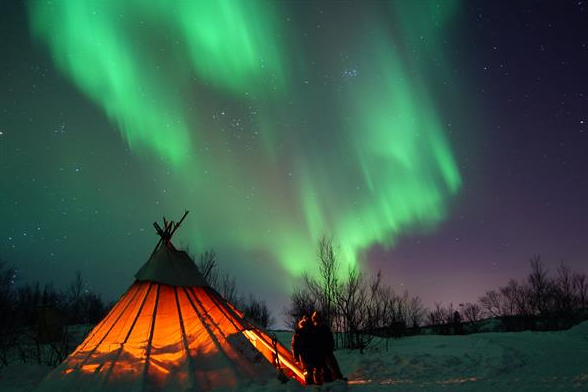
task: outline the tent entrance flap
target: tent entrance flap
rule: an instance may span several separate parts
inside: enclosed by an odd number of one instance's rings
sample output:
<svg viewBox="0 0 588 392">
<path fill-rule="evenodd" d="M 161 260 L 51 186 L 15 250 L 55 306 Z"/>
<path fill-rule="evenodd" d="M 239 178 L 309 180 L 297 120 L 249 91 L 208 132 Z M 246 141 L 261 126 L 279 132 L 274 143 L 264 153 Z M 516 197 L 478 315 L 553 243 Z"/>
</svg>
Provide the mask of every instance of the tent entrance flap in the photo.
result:
<svg viewBox="0 0 588 392">
<path fill-rule="evenodd" d="M 264 335 L 259 331 L 250 329 L 242 332 L 267 360 L 278 365 L 278 369 L 287 376 L 295 379 L 304 385 L 304 374 L 302 369 L 296 364 L 294 359 L 290 352 L 286 350 L 283 346 L 274 344 L 271 340 L 268 342 L 269 337 Z"/>
</svg>

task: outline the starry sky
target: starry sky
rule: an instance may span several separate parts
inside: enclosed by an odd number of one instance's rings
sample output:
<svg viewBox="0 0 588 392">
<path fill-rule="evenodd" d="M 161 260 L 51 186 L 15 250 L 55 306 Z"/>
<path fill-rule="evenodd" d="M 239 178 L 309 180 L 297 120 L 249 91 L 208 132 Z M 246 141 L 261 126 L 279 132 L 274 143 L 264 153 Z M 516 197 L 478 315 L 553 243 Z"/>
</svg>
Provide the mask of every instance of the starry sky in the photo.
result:
<svg viewBox="0 0 588 392">
<path fill-rule="evenodd" d="M 391 286 L 420 295 L 426 304 L 473 301 L 489 289 L 526 275 L 529 257 L 539 253 L 552 270 L 563 260 L 576 270 L 586 271 L 588 263 L 588 10 L 584 1 L 460 2 L 450 0 L 409 2 L 183 2 L 165 6 L 157 2 L 4 2 L 0 18 L 0 258 L 18 268 L 19 282 L 38 280 L 64 286 L 79 269 L 92 289 L 110 300 L 119 297 L 150 253 L 157 238 L 151 223 L 162 218 L 179 219 L 186 208 L 191 211 L 174 242 L 194 254 L 214 247 L 220 266 L 238 277 L 238 288 L 265 298 L 279 319 L 290 290 L 304 272 L 316 273 L 316 244 L 323 234 L 332 236 L 344 267 L 357 265 L 368 273 L 380 269 Z"/>
</svg>

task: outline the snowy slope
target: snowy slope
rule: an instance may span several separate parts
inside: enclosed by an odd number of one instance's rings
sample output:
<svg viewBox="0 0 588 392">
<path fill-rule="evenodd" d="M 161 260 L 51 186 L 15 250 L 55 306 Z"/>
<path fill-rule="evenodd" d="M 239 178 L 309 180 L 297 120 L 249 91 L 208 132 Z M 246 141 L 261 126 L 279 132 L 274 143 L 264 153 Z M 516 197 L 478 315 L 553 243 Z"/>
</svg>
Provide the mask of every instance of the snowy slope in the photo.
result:
<svg viewBox="0 0 588 392">
<path fill-rule="evenodd" d="M 387 390 L 409 391 L 418 390 L 436 391 L 448 386 L 459 387 L 460 390 L 483 391 L 588 391 L 588 322 L 567 331 L 551 332 L 489 333 L 461 336 L 427 336 L 406 338 L 391 342 L 387 353 L 384 349 L 368 351 L 364 356 L 346 352 L 339 355 L 342 366 L 349 376 L 353 387 L 362 385 L 366 390 L 377 390 L 385 385 Z"/>
<path fill-rule="evenodd" d="M 347 390 L 360 392 L 383 391 L 446 391 L 450 390 L 494 392 L 501 391 L 570 391 L 588 392 L 588 321 L 567 331 L 551 332 L 487 333 L 464 336 L 419 336 L 390 340 L 386 351 L 385 340 L 379 341 L 376 346 L 366 351 L 363 355 L 356 351 L 341 350 L 336 352 L 343 372 L 349 376 L 349 385 L 334 384 L 304 388 L 293 381 L 283 386 L 277 380 L 264 385 L 250 385 L 245 392 L 268 392 L 278 390 L 293 391 L 315 390 L 335 392 Z M 33 365 L 15 364 L 0 371 L 0 392 L 28 392 L 49 369 Z M 291 333 L 278 333 L 279 338 L 288 348 Z"/>
<path fill-rule="evenodd" d="M 6 367 L 0 370 L 0 392 L 29 392 L 54 368 L 42 365 L 25 363 L 13 363 Z"/>
</svg>

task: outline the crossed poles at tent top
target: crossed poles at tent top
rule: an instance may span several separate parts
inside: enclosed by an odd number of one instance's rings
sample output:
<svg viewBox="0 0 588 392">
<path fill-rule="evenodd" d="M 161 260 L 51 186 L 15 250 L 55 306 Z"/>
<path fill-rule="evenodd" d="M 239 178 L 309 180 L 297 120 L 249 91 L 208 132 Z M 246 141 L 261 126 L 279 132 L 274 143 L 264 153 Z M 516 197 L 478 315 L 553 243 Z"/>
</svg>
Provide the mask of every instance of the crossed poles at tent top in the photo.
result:
<svg viewBox="0 0 588 392">
<path fill-rule="evenodd" d="M 171 239 L 176 230 L 178 229 L 189 212 L 190 211 L 186 210 L 180 221 L 176 223 L 172 221 L 167 221 L 165 217 L 163 217 L 164 226 L 163 230 L 157 222 L 154 222 L 153 225 L 157 232 L 157 233 L 161 237 L 152 253 L 153 254 L 158 249 L 162 242 L 168 247 L 175 250 L 174 246 L 171 242 Z"/>
</svg>

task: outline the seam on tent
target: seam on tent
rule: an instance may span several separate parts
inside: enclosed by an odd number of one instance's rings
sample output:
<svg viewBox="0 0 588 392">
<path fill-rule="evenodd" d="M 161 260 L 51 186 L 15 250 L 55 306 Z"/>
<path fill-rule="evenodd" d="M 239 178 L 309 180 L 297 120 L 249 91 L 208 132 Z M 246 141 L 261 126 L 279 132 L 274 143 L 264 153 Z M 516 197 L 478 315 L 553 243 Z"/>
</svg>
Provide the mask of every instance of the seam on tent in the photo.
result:
<svg viewBox="0 0 588 392">
<path fill-rule="evenodd" d="M 212 303 L 212 308 L 217 308 L 220 312 L 221 316 L 228 320 L 236 329 L 236 335 L 241 335 L 245 340 L 239 343 L 248 342 L 245 347 L 249 348 L 250 341 L 242 334 L 244 329 L 240 327 L 223 312 L 222 306 L 215 302 L 208 292 L 208 288 L 199 288 Z M 247 367 L 243 369 L 238 369 L 239 373 L 251 376 L 255 376 L 255 369 L 251 360 L 246 356 L 242 345 L 237 345 L 231 344 L 236 348 L 237 357 L 244 358 Z M 214 318 L 209 316 L 211 322 L 222 337 L 227 341 L 229 341 L 229 337 L 218 324 L 219 324 Z M 195 299 L 203 311 L 210 315 L 210 311 L 206 311 L 202 302 L 196 295 L 195 292 L 196 288 L 192 287 L 191 290 L 193 293 Z"/>
<path fill-rule="evenodd" d="M 122 352 L 124 348 L 124 346 L 127 342 L 134 327 L 141 313 L 145 303 L 153 286 L 153 283 L 149 283 L 148 289 L 143 299 L 136 315 L 123 342 L 120 346 L 116 354 L 111 362 L 111 365 L 104 379 L 104 384 L 111 377 L 112 371 Z"/>
<path fill-rule="evenodd" d="M 212 308 L 216 308 L 220 311 L 221 315 L 229 321 L 234 326 L 238 333 L 242 333 L 242 329 L 238 326 L 229 318 L 224 313 L 221 308 L 208 294 L 203 288 L 202 291 L 211 301 L 213 306 Z M 227 339 L 227 336 L 218 324 L 218 322 L 209 316 L 209 319 L 221 336 Z M 206 314 L 210 314 L 210 310 L 206 310 L 204 305 L 201 300 L 200 300 L 193 291 L 194 298 L 202 309 Z M 194 291 L 194 288 L 191 289 Z"/>
<path fill-rule="evenodd" d="M 187 372 L 189 380 L 189 385 L 196 385 L 196 380 L 192 372 L 195 371 L 195 368 L 192 356 L 190 354 L 188 340 L 186 335 L 183 317 L 181 310 L 180 303 L 179 305 L 178 290 L 174 285 L 174 290 L 177 309 L 180 323 L 180 327 L 182 336 L 182 342 L 186 353 L 188 365 L 188 372 Z"/>
<path fill-rule="evenodd" d="M 211 301 L 226 319 L 230 321 L 237 330 L 239 334 L 241 334 L 245 340 L 251 347 L 255 347 L 248 337 L 245 335 L 245 331 L 250 330 L 257 330 L 252 324 L 242 317 L 237 318 L 230 314 L 228 310 L 229 308 L 228 306 L 224 306 L 225 304 L 230 305 L 226 300 L 222 299 L 218 293 L 213 290 L 209 291 L 207 290 L 203 290 Z M 248 324 L 251 328 L 246 328 L 243 326 L 237 326 L 237 320 Z M 269 364 L 273 366 L 273 364 L 262 354 L 263 357 L 267 360 Z M 254 349 L 259 351 L 258 347 Z M 245 358 L 244 352 L 241 352 Z"/>
<path fill-rule="evenodd" d="M 130 287 L 136 287 L 131 299 L 124 305 L 124 308 L 110 327 L 100 340 L 95 346 L 88 354 L 84 360 L 77 367 L 82 367 L 90 358 L 91 356 L 96 350 L 103 342 L 124 314 L 128 308 L 134 300 L 134 299 L 140 291 L 140 287 L 134 285 Z M 95 373 L 98 372 L 102 365 L 102 364 L 95 369 Z M 93 334 L 92 337 L 96 335 L 97 334 Z"/>
<path fill-rule="evenodd" d="M 241 333 L 245 333 L 245 331 L 252 331 L 266 347 L 271 352 L 288 368 L 303 380 L 304 378 L 301 371 L 289 358 L 284 356 L 285 354 L 281 353 L 278 347 L 273 347 L 272 343 L 268 342 L 266 334 L 260 329 L 238 314 L 230 303 L 222 301 L 222 297 L 215 290 L 211 289 L 210 293 L 207 292 L 208 296 L 215 302 L 219 304 L 217 305 L 223 312 L 228 319 L 230 314 L 235 319 L 240 320 L 249 326 L 249 328 L 242 327 Z M 223 306 L 223 304 L 227 304 L 228 306 Z"/>
<path fill-rule="evenodd" d="M 235 323 L 234 318 L 235 317 L 230 317 L 230 315 L 224 310 L 226 309 L 222 304 L 222 303 L 219 298 L 223 298 L 221 296 L 212 289 L 210 290 L 216 295 L 212 295 L 207 291 L 206 290 L 206 294 L 221 312 L 233 325 L 241 334 L 245 329 L 242 325 L 240 326 Z M 243 321 L 247 322 L 248 323 L 247 321 L 243 319 Z M 227 301 L 223 299 L 225 302 Z"/>
<path fill-rule="evenodd" d="M 154 284 L 149 282 L 149 286 L 147 292 L 146 292 L 139 309 L 136 315 L 122 344 L 121 343 L 121 347 L 122 349 L 122 345 L 126 344 L 131 334 L 142 311 L 147 299 Z"/>
<path fill-rule="evenodd" d="M 144 372 L 143 385 L 143 390 L 146 390 L 148 385 L 149 369 L 151 349 L 152 342 L 155 329 L 156 318 L 159 299 L 160 293 L 161 285 L 158 285 L 157 288 L 155 303 L 153 311 L 151 326 L 150 332 L 147 344 L 147 348 L 145 358 Z"/>
<path fill-rule="evenodd" d="M 102 328 L 120 306 L 123 306 L 120 300 L 126 296 L 133 288 L 132 284 L 127 290 L 121 297 L 115 306 L 111 310 L 103 320 L 96 326 L 92 332 L 84 341 L 73 353 L 84 350 L 89 344 L 91 340 L 95 337 Z"/>
<path fill-rule="evenodd" d="M 218 348 L 219 352 L 223 354 L 228 361 L 227 361 L 236 373 L 234 374 L 240 374 L 240 373 L 234 362 L 226 351 L 222 346 L 217 335 L 215 335 L 211 328 L 206 322 L 206 318 L 212 318 L 207 315 L 205 317 L 197 308 L 192 299 L 189 293 L 191 292 L 194 300 L 198 302 L 203 311 L 205 311 L 200 302 L 195 295 L 195 293 L 185 287 L 183 288 L 186 293 L 190 303 L 197 314 L 202 324 L 206 329 L 210 336 L 212 340 Z M 216 328 L 219 328 L 213 322 Z"/>
</svg>

